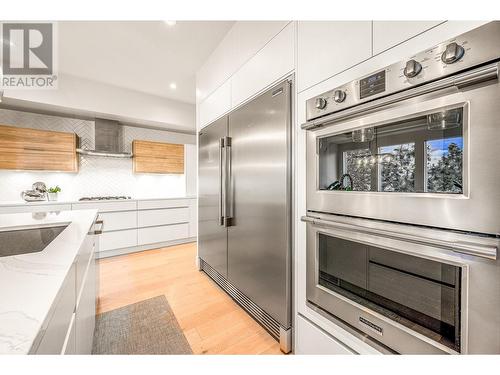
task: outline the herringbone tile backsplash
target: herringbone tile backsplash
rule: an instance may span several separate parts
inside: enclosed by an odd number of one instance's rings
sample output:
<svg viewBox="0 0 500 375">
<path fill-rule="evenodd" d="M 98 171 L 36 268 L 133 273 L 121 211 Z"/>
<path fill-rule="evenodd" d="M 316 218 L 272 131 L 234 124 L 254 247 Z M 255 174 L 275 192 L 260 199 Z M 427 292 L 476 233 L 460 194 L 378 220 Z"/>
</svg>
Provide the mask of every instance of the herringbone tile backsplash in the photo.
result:
<svg viewBox="0 0 500 375">
<path fill-rule="evenodd" d="M 32 182 L 43 181 L 49 186 L 59 185 L 62 190 L 59 200 L 76 200 L 83 196 L 110 195 L 126 195 L 135 198 L 147 198 L 177 196 L 185 195 L 186 189 L 186 182 L 185 175 L 168 175 L 134 174 L 132 170 L 132 159 L 109 158 L 90 156 L 80 156 L 80 169 L 78 173 L 47 172 L 32 172 L 0 170 L 0 201 L 12 201 L 19 200 L 21 191 L 31 188 Z M 94 149 L 94 121 L 45 115 L 12 110 L 0 109 L 0 124 L 29 128 L 70 132 L 76 133 L 80 139 L 80 148 Z M 175 133 L 159 130 L 128 126 L 123 126 L 124 152 L 130 152 L 132 140 L 136 139 L 180 143 Z"/>
</svg>

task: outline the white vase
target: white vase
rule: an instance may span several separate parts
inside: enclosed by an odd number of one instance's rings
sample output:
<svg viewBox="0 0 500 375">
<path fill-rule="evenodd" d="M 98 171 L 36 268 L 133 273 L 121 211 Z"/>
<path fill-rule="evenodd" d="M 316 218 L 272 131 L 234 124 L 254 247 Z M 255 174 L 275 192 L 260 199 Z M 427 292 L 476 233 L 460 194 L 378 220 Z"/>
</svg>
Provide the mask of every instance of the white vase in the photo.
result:
<svg viewBox="0 0 500 375">
<path fill-rule="evenodd" d="M 48 196 L 48 200 L 51 201 L 57 201 L 58 197 L 58 193 L 52 193 L 48 192 L 47 194 Z"/>
</svg>

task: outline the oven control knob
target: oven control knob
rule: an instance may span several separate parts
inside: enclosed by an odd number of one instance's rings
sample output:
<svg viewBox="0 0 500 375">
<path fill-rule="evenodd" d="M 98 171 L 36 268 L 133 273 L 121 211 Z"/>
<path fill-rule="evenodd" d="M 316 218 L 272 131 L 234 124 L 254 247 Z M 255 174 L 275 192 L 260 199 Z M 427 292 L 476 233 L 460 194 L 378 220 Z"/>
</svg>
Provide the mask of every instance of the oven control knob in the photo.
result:
<svg viewBox="0 0 500 375">
<path fill-rule="evenodd" d="M 416 76 L 420 73 L 422 69 L 422 65 L 418 62 L 417 61 L 412 59 L 412 60 L 407 61 L 404 70 L 404 75 L 409 78 L 412 78 Z"/>
<path fill-rule="evenodd" d="M 445 51 L 442 53 L 441 58 L 442 61 L 447 64 L 451 64 L 454 63 L 462 58 L 465 52 L 463 47 L 454 42 L 447 45 Z"/>
<path fill-rule="evenodd" d="M 321 97 L 317 98 L 316 97 L 315 103 L 315 107 L 318 109 L 324 109 L 327 105 L 327 100 Z"/>
<path fill-rule="evenodd" d="M 345 91 L 339 90 L 335 90 L 334 95 L 334 101 L 338 103 L 342 103 L 346 98 L 346 95 Z"/>
</svg>

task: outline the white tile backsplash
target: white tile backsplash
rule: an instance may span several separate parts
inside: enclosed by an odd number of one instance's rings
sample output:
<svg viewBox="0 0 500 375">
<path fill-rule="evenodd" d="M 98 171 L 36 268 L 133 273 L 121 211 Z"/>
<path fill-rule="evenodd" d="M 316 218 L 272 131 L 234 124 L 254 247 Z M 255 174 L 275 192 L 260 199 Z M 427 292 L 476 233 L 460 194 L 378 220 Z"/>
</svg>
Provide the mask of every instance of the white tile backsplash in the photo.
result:
<svg viewBox="0 0 500 375">
<path fill-rule="evenodd" d="M 186 180 L 185 175 L 134 174 L 132 168 L 132 159 L 124 159 L 89 156 L 80 156 L 80 169 L 78 173 L 49 172 L 33 172 L 0 170 L 0 201 L 10 201 L 19 200 L 21 191 L 31 188 L 32 183 L 36 181 L 44 181 L 48 187 L 58 185 L 62 188 L 59 200 L 75 200 L 83 196 L 110 195 L 127 195 L 136 198 L 172 197 L 186 195 Z M 94 122 L 85 120 L 38 114 L 4 109 L 0 109 L 0 124 L 30 128 L 71 132 L 75 132 L 80 138 L 80 147 L 94 149 Z M 129 152 L 132 140 L 136 139 L 178 143 L 182 143 L 191 138 L 191 142 L 195 143 L 195 137 L 166 131 L 128 126 L 124 126 L 123 132 L 125 152 Z"/>
</svg>

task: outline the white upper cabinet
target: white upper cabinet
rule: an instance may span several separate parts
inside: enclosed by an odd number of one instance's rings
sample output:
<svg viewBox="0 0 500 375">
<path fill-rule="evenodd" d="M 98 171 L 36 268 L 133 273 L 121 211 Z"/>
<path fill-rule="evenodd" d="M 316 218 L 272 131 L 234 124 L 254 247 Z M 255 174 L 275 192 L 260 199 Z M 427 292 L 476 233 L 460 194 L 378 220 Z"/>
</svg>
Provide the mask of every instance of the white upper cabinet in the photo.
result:
<svg viewBox="0 0 500 375">
<path fill-rule="evenodd" d="M 203 101 L 199 104 L 198 117 L 199 115 L 198 123 L 200 129 L 207 125 L 222 115 L 230 110 L 231 106 L 231 80 L 228 80 L 214 92 Z"/>
<path fill-rule="evenodd" d="M 286 27 L 236 72 L 232 78 L 232 108 L 237 106 L 247 99 L 256 94 L 274 82 L 290 73 L 294 70 L 294 57 L 295 53 L 294 44 L 294 33 L 295 27 L 294 23 L 289 23 Z"/>
<path fill-rule="evenodd" d="M 198 130 L 209 124 L 247 99 L 294 70 L 295 50 L 295 23 L 284 21 L 237 21 L 197 74 L 198 118 Z"/>
<path fill-rule="evenodd" d="M 425 31 L 445 21 L 373 21 L 373 54 L 376 55 Z"/>
<path fill-rule="evenodd" d="M 369 58 L 372 56 L 372 21 L 299 21 L 298 26 L 298 43 L 297 84 L 299 92 L 320 82 Z"/>
<path fill-rule="evenodd" d="M 197 73 L 196 79 L 197 93 L 197 102 L 203 101 L 227 80 L 271 39 L 276 35 L 287 25 L 288 21 L 237 21 L 233 26 Z"/>
</svg>

